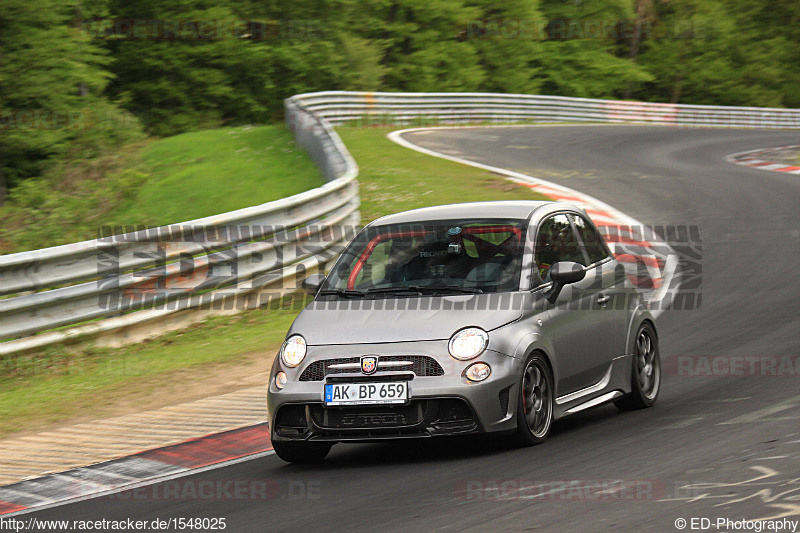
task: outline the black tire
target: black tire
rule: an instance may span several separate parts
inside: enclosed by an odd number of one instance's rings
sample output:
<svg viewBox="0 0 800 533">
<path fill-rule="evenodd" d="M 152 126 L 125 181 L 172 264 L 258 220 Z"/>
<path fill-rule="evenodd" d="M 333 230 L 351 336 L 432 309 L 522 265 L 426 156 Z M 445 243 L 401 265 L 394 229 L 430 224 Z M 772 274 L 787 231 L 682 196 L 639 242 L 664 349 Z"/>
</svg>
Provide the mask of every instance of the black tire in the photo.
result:
<svg viewBox="0 0 800 533">
<path fill-rule="evenodd" d="M 332 443 L 317 443 L 295 442 L 276 441 L 272 443 L 274 451 L 283 460 L 287 462 L 304 464 L 320 462 L 327 456 L 332 446 Z"/>
<path fill-rule="evenodd" d="M 554 390 L 552 373 L 547 362 L 541 354 L 535 353 L 529 356 L 523 368 L 519 383 L 519 393 L 517 399 L 517 428 L 515 434 L 516 441 L 523 446 L 530 446 L 540 444 L 546 440 L 552 427 L 554 408 Z"/>
<path fill-rule="evenodd" d="M 660 390 L 661 378 L 661 365 L 656 331 L 652 324 L 645 322 L 638 329 L 635 340 L 631 380 L 631 392 L 613 403 L 621 410 L 631 410 L 647 408 L 655 404 Z"/>
</svg>

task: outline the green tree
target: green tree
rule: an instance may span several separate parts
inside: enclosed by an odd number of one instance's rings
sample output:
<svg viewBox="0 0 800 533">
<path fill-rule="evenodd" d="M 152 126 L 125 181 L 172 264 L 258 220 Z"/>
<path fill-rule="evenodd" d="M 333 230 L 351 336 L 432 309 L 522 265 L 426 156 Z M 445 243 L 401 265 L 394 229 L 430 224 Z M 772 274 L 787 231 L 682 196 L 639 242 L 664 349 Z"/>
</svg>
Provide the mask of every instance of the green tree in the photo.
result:
<svg viewBox="0 0 800 533">
<path fill-rule="evenodd" d="M 653 78 L 647 70 L 630 59 L 628 50 L 633 36 L 635 16 L 632 3 L 628 0 L 601 0 L 590 2 L 565 2 L 561 0 L 544 0 L 541 5 L 542 11 L 549 22 L 547 38 L 538 49 L 537 61 L 542 79 L 541 89 L 543 93 L 569 96 L 605 98 L 621 96 L 628 84 L 648 81 Z"/>
<path fill-rule="evenodd" d="M 387 68 L 383 85 L 386 90 L 409 91 L 476 91 L 484 81 L 485 74 L 479 63 L 479 55 L 472 43 L 459 39 L 459 32 L 480 15 L 479 9 L 455 0 L 396 0 L 384 3 L 378 11 L 380 37 L 385 44 L 382 64 Z"/>
<path fill-rule="evenodd" d="M 90 157 L 124 139 L 137 130 L 136 121 L 105 101 L 102 93 L 112 75 L 105 68 L 109 60 L 104 51 L 81 32 L 74 18 L 78 4 L 73 1 L 35 0 L 4 0 L 0 5 L 0 123 L 0 201 L 5 197 L 6 188 L 15 185 L 24 179 L 41 174 L 53 157 L 69 153 L 72 157 Z"/>
<path fill-rule="evenodd" d="M 115 59 L 110 68 L 117 78 L 109 86 L 109 95 L 122 99 L 129 110 L 141 117 L 147 129 L 157 135 L 175 134 L 192 128 L 219 126 L 224 120 L 224 109 L 235 96 L 230 83 L 230 74 L 226 72 L 226 66 L 236 71 L 239 63 L 247 58 L 231 43 L 238 40 L 234 32 L 224 28 L 221 34 L 216 34 L 220 25 L 235 18 L 227 7 L 211 1 L 192 2 L 187 0 L 156 1 L 152 0 L 111 0 L 110 9 L 112 20 L 107 23 L 99 22 L 95 34 L 105 38 L 104 43 Z M 113 21 L 125 20 L 124 25 Z"/>
<path fill-rule="evenodd" d="M 679 103 L 730 105 L 781 106 L 789 93 L 781 81 L 790 77 L 785 76 L 786 64 L 792 60 L 787 53 L 787 37 L 774 33 L 754 17 L 754 12 L 763 14 L 766 5 L 743 10 L 731 9 L 730 3 L 719 0 L 660 0 L 655 3 L 657 20 L 648 39 L 643 40 L 638 62 L 654 74 L 654 80 L 643 85 L 636 95 L 641 99 Z"/>
<path fill-rule="evenodd" d="M 354 0 L 335 2 L 306 1 L 284 2 L 239 0 L 225 5 L 212 1 L 169 0 L 157 2 L 149 0 L 112 0 L 112 17 L 151 20 L 190 30 L 180 31 L 171 39 L 153 38 L 144 31 L 138 36 L 120 35 L 107 39 L 106 44 L 115 60 L 111 68 L 117 77 L 110 87 L 110 94 L 125 100 L 127 108 L 140 115 L 151 133 L 163 135 L 226 123 L 268 122 L 279 118 L 283 109 L 283 99 L 299 92 L 332 89 L 375 90 L 380 89 L 385 70 L 381 64 L 385 43 L 368 36 L 370 25 L 356 22 L 367 18 L 370 7 Z M 204 21 L 219 30 L 210 38 L 197 38 L 191 31 L 191 21 Z"/>
<path fill-rule="evenodd" d="M 735 16 L 737 32 L 740 44 L 737 48 L 743 84 L 755 84 L 768 88 L 770 92 L 777 92 L 780 96 L 780 103 L 786 107 L 800 108 L 800 93 L 797 89 L 800 85 L 800 34 L 796 31 L 800 23 L 800 3 L 793 0 L 775 0 L 767 2 L 754 2 L 746 0 L 732 0 L 728 5 L 728 9 Z"/>
<path fill-rule="evenodd" d="M 472 4 L 480 10 L 479 18 L 469 22 L 463 32 L 464 38 L 469 41 L 478 53 L 480 65 L 486 76 L 479 89 L 489 92 L 498 92 L 532 94 L 539 92 L 543 81 L 539 60 L 541 43 L 545 38 L 543 31 L 546 22 L 538 7 L 538 1 L 522 0 L 510 0 L 501 3 L 490 0 L 478 0 Z"/>
</svg>

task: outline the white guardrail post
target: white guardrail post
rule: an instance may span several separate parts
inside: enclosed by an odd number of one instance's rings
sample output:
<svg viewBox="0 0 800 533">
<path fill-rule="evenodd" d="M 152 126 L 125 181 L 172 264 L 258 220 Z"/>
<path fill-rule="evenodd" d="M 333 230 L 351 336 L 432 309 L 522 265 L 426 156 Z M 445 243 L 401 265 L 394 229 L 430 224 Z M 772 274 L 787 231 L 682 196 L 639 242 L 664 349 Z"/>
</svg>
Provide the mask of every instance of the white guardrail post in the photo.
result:
<svg viewBox="0 0 800 533">
<path fill-rule="evenodd" d="M 117 332 L 136 324 L 153 324 L 178 311 L 236 310 L 262 305 L 264 298 L 296 289 L 296 277 L 335 256 L 349 239 L 359 222 L 358 168 L 332 126 L 346 124 L 465 124 L 532 122 L 586 122 L 662 124 L 684 126 L 746 128 L 800 128 L 800 109 L 705 106 L 633 102 L 548 96 L 480 93 L 379 93 L 328 91 L 298 95 L 285 100 L 286 122 L 298 145 L 307 150 L 327 181 L 324 186 L 281 200 L 171 226 L 123 232 L 93 240 L 0 257 L 0 342 L 0 356 L 74 338 L 106 332 Z"/>
</svg>

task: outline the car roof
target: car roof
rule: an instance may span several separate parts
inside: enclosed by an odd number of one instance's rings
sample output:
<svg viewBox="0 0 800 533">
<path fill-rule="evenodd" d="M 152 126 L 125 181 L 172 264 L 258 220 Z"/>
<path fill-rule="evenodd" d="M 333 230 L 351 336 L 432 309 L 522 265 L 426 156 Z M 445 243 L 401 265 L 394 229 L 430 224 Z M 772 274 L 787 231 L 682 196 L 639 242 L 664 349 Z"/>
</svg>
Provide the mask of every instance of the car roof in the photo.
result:
<svg viewBox="0 0 800 533">
<path fill-rule="evenodd" d="M 544 201 L 493 201 L 489 202 L 477 202 L 442 205 L 415 209 L 385 216 L 378 219 L 369 224 L 371 226 L 436 220 L 494 218 L 517 219 L 526 220 L 539 208 L 547 208 L 547 211 L 562 209 L 567 209 L 582 212 L 583 210 L 572 205 L 560 202 Z"/>
</svg>

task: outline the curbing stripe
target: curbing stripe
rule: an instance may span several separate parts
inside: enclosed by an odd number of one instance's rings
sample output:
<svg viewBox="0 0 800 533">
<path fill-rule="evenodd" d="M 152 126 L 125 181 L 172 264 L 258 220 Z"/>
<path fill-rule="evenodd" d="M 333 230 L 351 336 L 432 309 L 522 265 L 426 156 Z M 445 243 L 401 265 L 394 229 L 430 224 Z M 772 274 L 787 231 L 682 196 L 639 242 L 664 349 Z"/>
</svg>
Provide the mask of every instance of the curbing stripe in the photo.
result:
<svg viewBox="0 0 800 533">
<path fill-rule="evenodd" d="M 194 469 L 238 458 L 265 450 L 265 442 L 269 444 L 269 432 L 266 423 L 190 440 L 176 445 L 150 450 L 136 455 L 140 457 Z"/>
<path fill-rule="evenodd" d="M 272 450 L 267 423 L 250 426 L 190 439 L 174 445 L 148 450 L 102 463 L 76 468 L 60 473 L 50 474 L 0 487 L 0 516 L 25 513 L 58 505 L 131 489 L 141 485 L 191 474 L 267 454 Z"/>
<path fill-rule="evenodd" d="M 0 501 L 0 515 L 11 514 L 9 513 L 19 512 L 27 508 L 24 506 L 17 505 L 4 501 Z"/>
<path fill-rule="evenodd" d="M 789 173 L 794 174 L 800 174 L 800 166 L 787 165 L 786 163 L 776 163 L 769 160 L 769 154 L 779 151 L 786 150 L 800 150 L 800 145 L 792 145 L 783 147 L 771 148 L 765 148 L 736 153 L 728 155 L 725 160 L 730 163 L 764 170 Z"/>
</svg>

